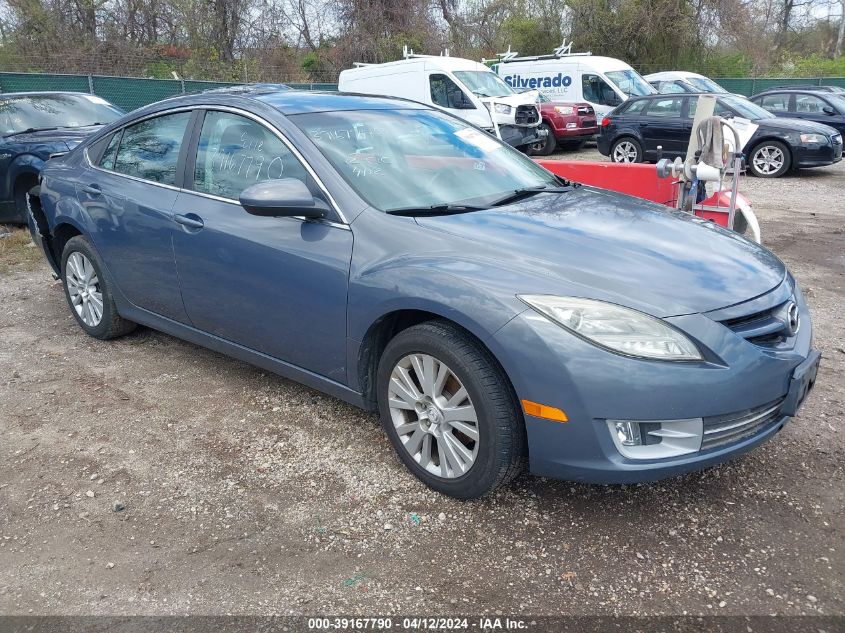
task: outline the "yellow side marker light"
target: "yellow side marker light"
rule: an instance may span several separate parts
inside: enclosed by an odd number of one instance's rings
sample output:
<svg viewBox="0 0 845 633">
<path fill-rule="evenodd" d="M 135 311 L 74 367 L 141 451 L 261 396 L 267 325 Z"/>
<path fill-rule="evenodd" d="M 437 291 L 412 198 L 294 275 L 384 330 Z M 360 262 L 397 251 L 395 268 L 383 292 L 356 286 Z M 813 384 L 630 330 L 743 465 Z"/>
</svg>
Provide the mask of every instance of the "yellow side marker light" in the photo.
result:
<svg viewBox="0 0 845 633">
<path fill-rule="evenodd" d="M 566 414 L 563 410 L 524 399 L 521 401 L 525 414 L 537 417 L 562 422 L 568 422 L 568 418 Z"/>
</svg>

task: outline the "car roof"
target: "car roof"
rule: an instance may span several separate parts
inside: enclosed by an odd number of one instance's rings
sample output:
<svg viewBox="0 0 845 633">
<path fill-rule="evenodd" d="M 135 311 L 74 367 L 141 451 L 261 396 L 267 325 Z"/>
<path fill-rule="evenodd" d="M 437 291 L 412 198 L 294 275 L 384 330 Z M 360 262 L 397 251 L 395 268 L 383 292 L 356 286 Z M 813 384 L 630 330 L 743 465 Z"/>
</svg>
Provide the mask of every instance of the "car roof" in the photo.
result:
<svg viewBox="0 0 845 633">
<path fill-rule="evenodd" d="M 762 94 L 767 92 L 780 91 L 785 91 L 802 90 L 812 92 L 817 92 L 836 93 L 844 90 L 837 86 L 830 86 L 806 84 L 793 84 L 791 85 L 787 85 L 771 87 L 761 91 L 756 94 Z"/>
<path fill-rule="evenodd" d="M 24 92 L 6 92 L 0 93 L 0 99 L 11 97 L 19 98 L 20 97 L 45 96 L 66 95 L 89 97 L 94 97 L 97 96 L 86 92 L 76 91 L 28 91 Z"/>
<path fill-rule="evenodd" d="M 172 97 L 143 107 L 130 114 L 134 117 L 180 106 L 200 107 L 204 105 L 237 106 L 243 107 L 250 102 L 270 107 L 285 115 L 290 115 L 331 111 L 362 110 L 431 109 L 429 106 L 409 100 L 393 97 L 338 92 L 297 90 L 284 86 L 275 86 L 263 84 L 239 91 L 218 91 L 214 90 Z"/>
</svg>

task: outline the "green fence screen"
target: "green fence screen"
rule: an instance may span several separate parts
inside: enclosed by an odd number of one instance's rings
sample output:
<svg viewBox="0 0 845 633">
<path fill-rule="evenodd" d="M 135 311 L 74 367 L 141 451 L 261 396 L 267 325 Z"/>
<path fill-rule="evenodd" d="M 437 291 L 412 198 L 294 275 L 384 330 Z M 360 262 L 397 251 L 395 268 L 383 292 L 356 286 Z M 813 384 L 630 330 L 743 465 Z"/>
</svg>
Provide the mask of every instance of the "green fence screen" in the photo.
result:
<svg viewBox="0 0 845 633">
<path fill-rule="evenodd" d="M 95 94 L 128 111 L 171 96 L 236 85 L 236 83 L 191 80 L 134 78 L 91 75 L 82 75 L 0 72 L 0 92 L 45 91 L 77 91 Z M 715 80 L 728 91 L 749 96 L 768 88 L 785 85 L 833 85 L 845 88 L 845 77 L 830 77 L 826 78 L 724 78 Z M 292 88 L 310 90 L 337 90 L 337 83 L 286 83 Z"/>
<path fill-rule="evenodd" d="M 34 91 L 76 91 L 94 94 L 128 111 L 172 96 L 212 89 L 240 85 L 236 83 L 188 80 L 131 78 L 93 75 L 80 75 L 0 72 L 0 93 Z M 337 90 L 337 84 L 325 83 L 286 83 L 292 88 L 310 90 Z"/>
</svg>

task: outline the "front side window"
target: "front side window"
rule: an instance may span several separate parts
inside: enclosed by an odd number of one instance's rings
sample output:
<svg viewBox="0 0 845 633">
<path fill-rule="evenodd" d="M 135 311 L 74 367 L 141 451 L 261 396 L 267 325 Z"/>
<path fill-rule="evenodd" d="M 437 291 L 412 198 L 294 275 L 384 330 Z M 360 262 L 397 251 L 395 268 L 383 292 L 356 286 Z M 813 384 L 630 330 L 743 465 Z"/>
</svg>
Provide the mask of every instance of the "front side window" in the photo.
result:
<svg viewBox="0 0 845 633">
<path fill-rule="evenodd" d="M 659 99 L 651 99 L 646 115 L 654 117 L 675 118 L 680 117 L 681 112 L 682 98 L 678 97 L 673 98 Z"/>
<path fill-rule="evenodd" d="M 459 109 L 476 109 L 470 100 L 452 79 L 446 75 L 442 74 L 432 74 L 429 79 L 431 99 L 434 104 L 444 108 Z"/>
<path fill-rule="evenodd" d="M 615 84 L 623 93 L 629 96 L 642 96 L 656 93 L 654 89 L 645 79 L 632 69 L 627 70 L 613 71 L 605 73 L 609 80 Z"/>
<path fill-rule="evenodd" d="M 127 175 L 167 185 L 175 185 L 179 154 L 191 112 L 181 112 L 148 119 L 129 126 L 124 129 L 114 164 L 114 171 Z"/>
<path fill-rule="evenodd" d="M 761 107 L 742 97 L 734 96 L 720 96 L 717 101 L 716 111 L 716 115 L 720 116 L 731 115 L 735 114 L 739 116 L 750 120 L 774 118 L 776 116 Z"/>
<path fill-rule="evenodd" d="M 232 113 L 216 111 L 208 111 L 205 116 L 198 145 L 193 181 L 195 190 L 201 192 L 237 201 L 244 189 L 258 182 L 275 179 L 294 178 L 307 183 L 307 173 L 304 167 L 279 138 L 265 126 L 251 119 Z"/>
<path fill-rule="evenodd" d="M 372 206 L 383 211 L 456 204 L 489 205 L 516 190 L 558 184 L 553 175 L 522 154 L 490 135 L 453 116 L 431 109 L 337 111 L 289 115 L 289 120 L 302 129 L 343 178 Z"/>
<path fill-rule="evenodd" d="M 596 74 L 582 74 L 582 89 L 584 99 L 590 102 L 605 105 L 618 105 L 621 100 L 610 85 Z"/>
<path fill-rule="evenodd" d="M 476 95 L 482 97 L 500 97 L 513 95 L 516 92 L 496 74 L 489 71 L 454 71 L 454 75 L 468 88 Z"/>
<path fill-rule="evenodd" d="M 119 108 L 96 96 L 80 94 L 54 94 L 20 97 L 0 97 L 0 135 L 16 134 L 21 132 L 73 127 L 83 127 L 111 123 L 124 113 Z"/>
<path fill-rule="evenodd" d="M 814 95 L 806 94 L 795 94 L 795 112 L 802 114 L 822 114 L 825 108 L 828 104 L 822 99 Z"/>
</svg>

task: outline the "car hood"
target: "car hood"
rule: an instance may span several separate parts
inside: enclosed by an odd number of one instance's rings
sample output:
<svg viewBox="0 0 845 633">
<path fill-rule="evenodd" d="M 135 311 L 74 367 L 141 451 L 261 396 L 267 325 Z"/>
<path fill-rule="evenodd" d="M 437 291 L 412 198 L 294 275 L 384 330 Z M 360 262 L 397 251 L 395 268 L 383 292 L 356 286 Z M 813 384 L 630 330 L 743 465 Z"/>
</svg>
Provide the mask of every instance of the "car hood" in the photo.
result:
<svg viewBox="0 0 845 633">
<path fill-rule="evenodd" d="M 18 134 L 7 138 L 7 141 L 13 141 L 20 144 L 33 145 L 41 146 L 51 144 L 62 144 L 66 146 L 68 150 L 73 149 L 94 132 L 102 128 L 102 126 L 86 126 L 82 127 L 61 128 L 54 130 L 48 130 Z"/>
<path fill-rule="evenodd" d="M 763 129 L 772 129 L 780 131 L 803 133 L 820 133 L 828 135 L 828 136 L 837 132 L 834 128 L 820 123 L 806 120 L 793 118 L 778 117 L 774 118 L 759 119 L 754 122 Z"/>
<path fill-rule="evenodd" d="M 507 278 L 520 280 L 513 293 L 552 293 L 594 298 L 622 304 L 662 317 L 703 312 L 743 302 L 772 290 L 784 280 L 786 266 L 768 250 L 712 223 L 675 210 L 621 194 L 588 187 L 579 187 L 563 194 L 539 194 L 518 204 L 462 214 L 416 218 L 421 226 L 477 242 L 493 265 L 509 268 Z M 466 253 L 460 243 L 455 250 Z"/>
</svg>

